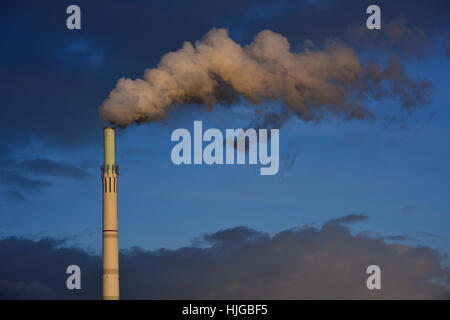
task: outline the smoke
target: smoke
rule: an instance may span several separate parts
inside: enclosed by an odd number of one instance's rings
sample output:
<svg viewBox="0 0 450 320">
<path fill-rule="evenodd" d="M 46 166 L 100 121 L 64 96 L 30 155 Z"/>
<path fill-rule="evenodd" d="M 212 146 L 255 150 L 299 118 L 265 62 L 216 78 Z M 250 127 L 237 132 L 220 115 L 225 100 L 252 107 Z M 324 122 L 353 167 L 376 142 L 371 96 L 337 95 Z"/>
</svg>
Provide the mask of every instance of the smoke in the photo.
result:
<svg viewBox="0 0 450 320">
<path fill-rule="evenodd" d="M 290 44 L 286 38 L 269 30 L 265 30 L 256 35 L 253 42 L 243 47 L 231 39 L 226 29 L 213 29 L 193 45 L 186 41 L 181 49 L 165 54 L 156 68 L 146 70 L 142 79 L 121 78 L 106 100 L 100 108 L 100 116 L 106 122 L 125 127 L 134 122 L 144 122 L 157 121 L 165 118 L 170 110 L 182 104 L 199 104 L 210 109 L 217 103 L 231 105 L 243 97 L 248 105 L 256 106 L 267 100 L 279 100 L 287 107 L 289 115 L 295 114 L 304 120 L 319 120 L 327 114 L 348 119 L 356 118 L 361 119 L 372 117 L 372 112 L 361 104 L 366 96 L 377 98 L 386 97 L 400 98 L 401 103 L 407 107 L 424 103 L 428 85 L 424 82 L 418 82 L 411 79 L 404 73 L 398 61 L 391 60 L 384 69 L 374 61 L 365 66 L 353 49 L 333 40 L 326 40 L 323 49 L 313 50 L 308 47 L 297 53 L 290 51 Z M 254 109 L 258 112 L 265 114 L 259 108 Z"/>
<path fill-rule="evenodd" d="M 385 50 L 397 55 L 409 56 L 414 55 L 421 59 L 426 56 L 427 50 L 430 46 L 430 41 L 426 33 L 420 28 L 416 26 L 412 27 L 408 26 L 406 18 L 403 16 L 399 16 L 398 18 L 390 22 L 385 22 L 383 28 L 377 32 L 372 32 L 364 25 L 359 24 L 351 26 L 347 28 L 347 36 L 354 41 L 363 46 L 371 49 L 382 48 Z"/>
</svg>

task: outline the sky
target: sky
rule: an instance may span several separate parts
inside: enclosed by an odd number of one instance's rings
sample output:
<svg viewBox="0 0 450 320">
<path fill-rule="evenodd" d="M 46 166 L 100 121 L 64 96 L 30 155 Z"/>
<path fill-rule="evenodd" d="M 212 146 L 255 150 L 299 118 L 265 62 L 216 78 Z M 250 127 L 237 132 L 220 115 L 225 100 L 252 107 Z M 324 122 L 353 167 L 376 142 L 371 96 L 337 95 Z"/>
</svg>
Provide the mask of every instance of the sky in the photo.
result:
<svg viewBox="0 0 450 320">
<path fill-rule="evenodd" d="M 320 118 L 310 119 L 293 111 L 280 125 L 280 171 L 274 176 L 260 176 L 259 165 L 174 165 L 171 160 L 171 132 L 180 127 L 193 132 L 193 121 L 202 120 L 204 128 L 248 128 L 258 124 L 261 116 L 286 111 L 285 99 L 265 99 L 255 108 L 242 95 L 230 104 L 217 100 L 210 109 L 194 103 L 168 105 L 167 117 L 156 121 L 130 124 L 126 129 L 117 129 L 117 162 L 120 166 L 119 187 L 119 246 L 121 250 L 121 294 L 126 298 L 431 298 L 449 297 L 450 207 L 449 91 L 450 49 L 449 3 L 445 1 L 380 1 L 382 30 L 365 30 L 367 1 L 270 1 L 88 1 L 76 1 L 81 9 L 81 30 L 66 29 L 66 8 L 73 2 L 27 1 L 3 1 L 0 5 L 0 196 L 0 299 L 33 298 L 100 298 L 102 207 L 100 169 L 103 159 L 103 125 L 99 109 L 121 78 L 141 79 L 146 69 L 154 69 L 166 53 L 179 50 L 185 41 L 194 43 L 214 28 L 228 29 L 229 38 L 241 46 L 249 45 L 260 31 L 270 30 L 287 38 L 292 53 L 303 53 L 313 42 L 312 53 L 322 52 L 330 39 L 354 51 L 364 67 L 372 60 L 387 69 L 391 60 L 402 72 L 385 75 L 387 81 L 350 92 L 374 116 L 361 118 L 323 112 Z M 386 285 L 384 291 L 373 294 L 358 284 L 365 284 L 365 266 L 371 263 L 381 265 Z M 69 293 L 65 288 L 65 266 L 79 264 L 89 280 L 84 290 Z M 405 93 L 413 98 L 413 104 L 404 103 Z M 55 263 L 43 265 L 44 257 Z"/>
</svg>

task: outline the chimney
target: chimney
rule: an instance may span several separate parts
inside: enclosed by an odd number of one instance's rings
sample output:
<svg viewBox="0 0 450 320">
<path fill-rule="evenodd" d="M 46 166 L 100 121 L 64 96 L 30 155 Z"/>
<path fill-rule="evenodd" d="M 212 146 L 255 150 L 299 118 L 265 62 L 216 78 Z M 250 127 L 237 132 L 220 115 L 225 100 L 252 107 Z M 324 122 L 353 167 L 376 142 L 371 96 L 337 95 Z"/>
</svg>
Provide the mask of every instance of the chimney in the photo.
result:
<svg viewBox="0 0 450 320">
<path fill-rule="evenodd" d="M 104 163 L 101 169 L 102 173 L 103 199 L 103 300 L 119 300 L 119 271 L 118 238 L 118 209 L 117 205 L 118 183 L 118 167 L 115 161 L 115 127 L 104 127 Z"/>
</svg>

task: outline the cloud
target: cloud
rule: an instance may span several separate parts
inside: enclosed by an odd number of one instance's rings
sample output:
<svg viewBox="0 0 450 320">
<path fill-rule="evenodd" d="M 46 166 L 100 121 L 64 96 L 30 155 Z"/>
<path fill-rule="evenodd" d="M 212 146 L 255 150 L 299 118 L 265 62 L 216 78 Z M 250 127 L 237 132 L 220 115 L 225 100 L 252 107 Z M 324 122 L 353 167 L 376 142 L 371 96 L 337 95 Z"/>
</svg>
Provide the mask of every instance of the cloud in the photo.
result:
<svg viewBox="0 0 450 320">
<path fill-rule="evenodd" d="M 383 239 L 391 241 L 399 241 L 404 242 L 408 241 L 410 243 L 419 243 L 425 238 L 439 239 L 443 237 L 442 236 L 435 234 L 427 232 L 419 231 L 415 232 L 406 234 L 390 235 L 382 237 Z"/>
<path fill-rule="evenodd" d="M 41 191 L 43 188 L 52 185 L 49 181 L 38 179 L 29 178 L 21 173 L 12 171 L 11 172 L 7 171 L 0 171 L 1 183 L 5 185 L 19 188 L 26 191 Z"/>
<path fill-rule="evenodd" d="M 20 166 L 31 173 L 50 176 L 57 177 L 65 177 L 74 179 L 78 180 L 82 180 L 91 176 L 88 173 L 81 169 L 71 164 L 62 162 L 58 162 L 48 159 L 44 159 L 40 158 L 38 159 L 28 160 L 21 163 Z"/>
<path fill-rule="evenodd" d="M 437 251 L 428 247 L 416 247 L 397 244 L 388 244 L 380 238 L 361 235 L 353 236 L 347 227 L 334 223 L 327 223 L 321 228 L 307 227 L 282 231 L 272 236 L 266 233 L 242 226 L 218 231 L 201 237 L 207 247 L 194 246 L 171 250 L 162 249 L 150 251 L 135 247 L 120 252 L 121 294 L 122 299 L 312 299 L 316 298 L 335 299 L 404 299 L 445 298 L 449 293 L 448 280 L 450 270 L 441 264 L 442 255 Z M 9 258 L 0 260 L 0 298 L 68 298 L 97 299 L 101 297 L 101 257 L 88 254 L 77 248 L 61 248 L 58 241 L 49 239 L 34 241 L 14 238 L 0 239 L 0 256 Z M 82 272 L 82 291 L 70 291 L 65 288 L 65 269 L 70 264 L 80 265 Z M 366 267 L 372 264 L 380 265 L 382 274 L 382 290 L 370 292 L 366 287 Z M 362 219 L 345 217 L 337 220 L 352 221 Z"/>
<path fill-rule="evenodd" d="M 7 157 L 0 160 L 4 164 L 0 170 L 0 185 L 6 186 L 6 190 L 0 192 L 0 199 L 10 202 L 24 202 L 26 198 L 21 191 L 30 192 L 38 192 L 52 185 L 52 182 L 47 179 L 52 178 L 60 177 L 78 180 L 84 180 L 92 176 L 80 168 L 69 163 L 55 161 L 42 158 L 27 160 L 21 162 L 17 162 L 13 159 Z M 45 177 L 44 179 L 39 177 Z"/>
<path fill-rule="evenodd" d="M 0 239 L 0 254 L 3 258 L 0 263 L 0 299 L 69 299 L 73 298 L 86 299 L 99 298 L 101 261 L 99 257 L 90 255 L 80 249 L 74 248 L 60 248 L 61 241 L 53 239 L 44 239 L 37 242 L 30 240 L 15 238 Z M 72 264 L 78 264 L 82 271 L 82 292 L 75 290 L 71 291 L 66 289 L 66 267 Z"/>
<path fill-rule="evenodd" d="M 367 215 L 363 214 L 348 214 L 348 215 L 341 217 L 336 218 L 329 221 L 328 223 L 331 224 L 351 224 L 366 220 L 369 218 Z"/>
<path fill-rule="evenodd" d="M 255 230 L 242 226 L 233 228 L 219 231 L 215 233 L 203 235 L 202 239 L 208 243 L 214 245 L 221 244 L 240 243 L 243 241 L 251 240 L 255 240 L 261 237 L 268 236 Z"/>
<path fill-rule="evenodd" d="M 389 236 L 386 236 L 382 238 L 386 240 L 399 241 L 406 241 L 410 239 L 410 237 L 409 236 L 399 235 L 393 235 Z"/>
</svg>

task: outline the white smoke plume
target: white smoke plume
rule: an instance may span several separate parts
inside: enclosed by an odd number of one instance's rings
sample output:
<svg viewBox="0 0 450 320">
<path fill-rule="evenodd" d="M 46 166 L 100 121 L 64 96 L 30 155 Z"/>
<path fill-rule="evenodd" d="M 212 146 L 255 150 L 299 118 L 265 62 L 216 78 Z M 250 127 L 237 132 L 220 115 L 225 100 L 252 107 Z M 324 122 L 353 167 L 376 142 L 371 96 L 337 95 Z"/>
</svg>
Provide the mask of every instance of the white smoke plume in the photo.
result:
<svg viewBox="0 0 450 320">
<path fill-rule="evenodd" d="M 407 77 L 398 62 L 390 61 L 384 69 L 374 61 L 364 66 L 355 50 L 336 41 L 327 40 L 322 50 L 306 48 L 299 53 L 291 52 L 288 40 L 280 34 L 265 30 L 256 35 L 253 42 L 243 47 L 231 39 L 226 29 L 213 29 L 193 45 L 186 41 L 181 49 L 165 54 L 156 68 L 146 70 L 142 79 L 121 78 L 106 100 L 100 108 L 100 116 L 106 122 L 125 127 L 134 122 L 147 122 L 161 120 L 175 107 L 184 104 L 198 104 L 211 108 L 217 103 L 230 105 L 242 96 L 249 105 L 260 105 L 263 101 L 274 100 L 282 101 L 290 114 L 295 114 L 305 120 L 319 120 L 327 114 L 348 119 L 354 118 L 363 119 L 372 116 L 372 112 L 361 103 L 365 97 L 381 98 L 386 96 L 399 98 L 404 107 L 408 108 L 412 106 L 424 103 L 428 86 L 427 82 L 417 82 Z"/>
</svg>

